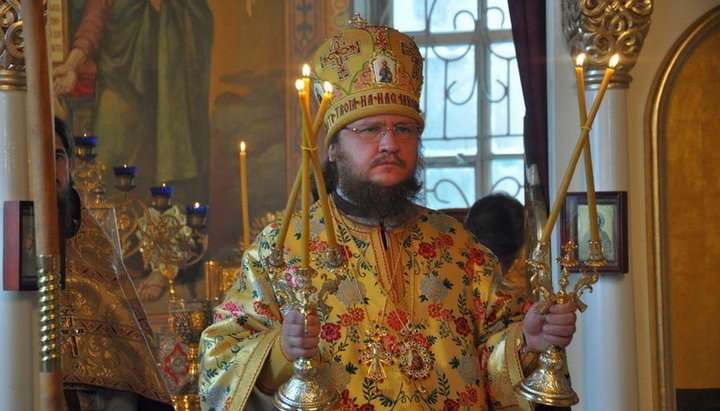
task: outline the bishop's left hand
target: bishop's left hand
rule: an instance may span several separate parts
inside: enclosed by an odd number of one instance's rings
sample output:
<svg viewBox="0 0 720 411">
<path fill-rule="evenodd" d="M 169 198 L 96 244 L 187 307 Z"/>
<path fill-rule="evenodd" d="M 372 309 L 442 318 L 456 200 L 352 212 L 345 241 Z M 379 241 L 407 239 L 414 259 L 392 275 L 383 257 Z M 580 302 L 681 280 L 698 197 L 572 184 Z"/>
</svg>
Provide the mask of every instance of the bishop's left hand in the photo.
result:
<svg viewBox="0 0 720 411">
<path fill-rule="evenodd" d="M 541 313 L 536 312 L 535 307 L 540 303 L 535 303 L 530 309 L 523 320 L 523 332 L 527 349 L 538 352 L 543 351 L 550 345 L 554 345 L 560 347 L 565 347 L 569 345 L 576 330 L 575 322 L 577 318 L 576 314 L 577 306 L 573 301 L 563 304 L 554 304 Z"/>
</svg>

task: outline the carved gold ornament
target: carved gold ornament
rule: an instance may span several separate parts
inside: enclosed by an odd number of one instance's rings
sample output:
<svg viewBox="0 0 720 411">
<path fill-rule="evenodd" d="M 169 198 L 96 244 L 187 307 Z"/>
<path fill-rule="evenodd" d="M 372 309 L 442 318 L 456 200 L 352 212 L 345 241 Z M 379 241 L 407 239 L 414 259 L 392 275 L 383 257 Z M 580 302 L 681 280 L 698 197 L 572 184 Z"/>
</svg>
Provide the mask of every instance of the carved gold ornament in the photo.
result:
<svg viewBox="0 0 720 411">
<path fill-rule="evenodd" d="M 18 0 L 0 0 L 0 90 L 26 90 L 26 85 L 24 47 L 22 13 L 22 8 Z"/>
<path fill-rule="evenodd" d="M 586 73 L 586 85 L 591 89 L 598 87 L 602 78 L 604 69 L 613 54 L 621 54 L 620 62 L 610 87 L 628 87 L 632 78 L 629 73 L 636 63 L 650 26 L 653 7 L 653 0 L 562 0 L 562 9 L 563 33 L 568 45 L 572 57 L 582 52 L 586 52 L 588 59 L 588 69 Z"/>
</svg>

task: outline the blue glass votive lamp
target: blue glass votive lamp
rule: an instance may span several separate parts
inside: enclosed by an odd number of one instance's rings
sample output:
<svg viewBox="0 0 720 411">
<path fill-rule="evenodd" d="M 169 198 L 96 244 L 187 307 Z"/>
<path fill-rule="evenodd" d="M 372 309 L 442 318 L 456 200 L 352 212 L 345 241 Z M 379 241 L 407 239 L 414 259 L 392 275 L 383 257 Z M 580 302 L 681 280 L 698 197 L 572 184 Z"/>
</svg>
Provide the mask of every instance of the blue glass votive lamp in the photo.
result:
<svg viewBox="0 0 720 411">
<path fill-rule="evenodd" d="M 206 223 L 209 206 L 205 205 L 201 205 L 197 201 L 194 205 L 186 207 L 186 210 L 188 225 L 189 226 L 194 229 L 201 229 L 205 227 Z"/>
<path fill-rule="evenodd" d="M 115 185 L 116 188 L 121 191 L 127 192 L 131 190 L 135 187 L 136 167 L 132 166 L 122 165 L 124 166 L 114 166 L 113 169 L 117 182 Z"/>
<path fill-rule="evenodd" d="M 93 136 L 82 135 L 84 136 L 75 136 L 74 140 L 75 144 L 75 154 L 80 160 L 85 161 L 92 161 L 97 155 L 94 151 L 96 145 L 99 137 Z"/>
<path fill-rule="evenodd" d="M 173 191 L 173 187 L 168 186 L 163 182 L 161 186 L 159 186 L 150 188 L 152 197 L 152 201 L 151 206 L 161 212 L 165 211 L 171 207 L 171 200 Z"/>
</svg>

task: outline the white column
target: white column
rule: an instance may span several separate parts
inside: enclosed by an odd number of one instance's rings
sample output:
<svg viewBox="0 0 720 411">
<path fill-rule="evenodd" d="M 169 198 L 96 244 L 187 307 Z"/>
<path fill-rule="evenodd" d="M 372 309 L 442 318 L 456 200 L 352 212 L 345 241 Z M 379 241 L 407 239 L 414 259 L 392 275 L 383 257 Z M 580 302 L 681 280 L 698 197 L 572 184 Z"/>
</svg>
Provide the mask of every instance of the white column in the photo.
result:
<svg viewBox="0 0 720 411">
<path fill-rule="evenodd" d="M 593 287 L 593 292 L 585 294 L 582 298 L 589 308 L 578 316 L 578 329 L 572 343 L 567 350 L 568 363 L 573 386 L 580 399 L 573 411 L 634 411 L 638 409 L 638 394 L 632 273 L 604 273 Z M 562 34 L 561 4 L 547 0 L 548 92 L 548 110 L 550 177 L 551 201 L 555 202 L 555 195 L 580 132 L 573 68 L 566 41 Z M 626 103 L 627 89 L 608 89 L 590 135 L 593 159 L 596 191 L 625 191 L 629 190 Z M 582 156 L 569 189 L 573 191 L 586 191 Z M 552 252 L 554 257 L 558 257 L 559 223 L 554 232 Z M 596 91 L 587 90 L 587 108 L 591 107 Z M 554 266 L 555 278 L 558 270 Z M 629 252 L 633 252 L 631 244 Z"/>
<path fill-rule="evenodd" d="M 0 410 L 29 410 L 38 409 L 39 403 L 35 400 L 39 391 L 38 383 L 39 365 L 39 332 L 38 293 L 33 291 L 0 291 L 0 364 L 3 370 L 0 374 Z M 3 201 L 30 200 L 29 181 L 29 162 L 27 146 L 25 114 L 25 90 L 0 90 L 0 210 L 4 210 Z M 0 234 L 3 230 L 3 221 L 0 217 Z M 5 250 L 4 239 L 0 236 L 0 242 Z M 0 252 L 0 261 L 4 258 Z"/>
<path fill-rule="evenodd" d="M 584 314 L 577 333 L 582 335 L 583 346 L 573 346 L 569 353 L 571 374 L 575 375 L 573 382 L 582 379 L 581 410 L 605 410 L 630 411 L 638 409 L 638 389 L 636 359 L 633 283 L 629 273 L 603 273 L 591 292 L 582 299 L 590 306 Z M 626 89 L 609 89 L 597 117 L 590 137 L 593 157 L 596 191 L 627 191 L 629 187 L 627 142 Z M 596 91 L 588 91 L 588 102 L 595 98 Z M 579 168 L 580 176 L 584 177 L 584 172 Z M 582 362 L 581 366 L 573 365 Z"/>
</svg>

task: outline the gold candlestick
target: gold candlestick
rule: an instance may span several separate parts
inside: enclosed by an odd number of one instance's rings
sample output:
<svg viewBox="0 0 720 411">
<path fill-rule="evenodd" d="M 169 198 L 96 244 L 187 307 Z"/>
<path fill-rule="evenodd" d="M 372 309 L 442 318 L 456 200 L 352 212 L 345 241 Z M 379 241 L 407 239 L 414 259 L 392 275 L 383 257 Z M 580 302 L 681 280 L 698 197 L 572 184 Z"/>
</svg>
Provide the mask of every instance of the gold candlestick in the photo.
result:
<svg viewBox="0 0 720 411">
<path fill-rule="evenodd" d="M 593 177 L 589 141 L 589 132 L 611 79 L 619 59 L 619 55 L 614 55 L 610 60 L 599 90 L 589 114 L 585 117 L 584 85 L 583 81 L 582 58 L 577 59 L 576 72 L 578 84 L 578 98 L 580 117 L 583 123 L 581 133 L 566 171 L 553 207 L 540 239 L 531 257 L 527 262 L 532 274 L 530 281 L 533 288 L 533 293 L 542 303 L 537 305 L 536 312 L 544 312 L 552 303 L 563 304 L 573 300 L 582 313 L 588 307 L 579 299 L 585 290 L 592 290 L 592 285 L 598 281 L 598 268 L 607 263 L 602 254 L 602 247 L 600 241 L 594 238 L 589 242 L 590 256 L 583 266 L 575 260 L 574 255 L 578 245 L 571 241 L 563 246 L 563 255 L 555 261 L 561 266 L 560 290 L 554 293 L 550 277 L 550 267 L 544 262 L 547 256 L 549 237 L 566 194 L 581 152 L 585 148 L 585 157 L 590 208 L 590 226 L 597 228 L 597 218 L 591 214 L 596 214 Z M 529 401 L 552 406 L 571 406 L 580 401 L 571 386 L 567 370 L 565 349 L 551 345 L 540 355 L 538 368 L 515 387 L 516 391 Z M 571 292 L 565 291 L 569 284 L 570 269 L 579 269 L 582 273 Z"/>
<path fill-rule="evenodd" d="M 528 400 L 545 405 L 563 407 L 575 405 L 580 400 L 570 384 L 565 349 L 550 344 L 547 349 L 540 354 L 539 365 L 537 369 L 515 387 L 515 390 Z M 537 312 L 543 312 L 550 303 L 564 304 L 570 301 L 575 301 L 580 311 L 584 311 L 588 307 L 579 299 L 586 289 L 592 290 L 592 286 L 598 279 L 597 266 L 591 267 L 589 273 L 574 257 L 577 246 L 574 242 L 570 241 L 562 247 L 563 255 L 555 261 L 561 266 L 561 276 L 559 280 L 560 291 L 554 293 L 548 281 L 539 281 L 531 280 L 537 292 L 545 298 L 544 303 L 537 306 Z M 543 262 L 548 249 L 539 243 L 532 256 L 527 262 L 533 273 L 533 277 L 548 280 L 549 276 L 547 265 Z M 565 291 L 569 284 L 570 270 L 579 268 L 583 273 L 571 292 Z"/>
</svg>

